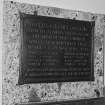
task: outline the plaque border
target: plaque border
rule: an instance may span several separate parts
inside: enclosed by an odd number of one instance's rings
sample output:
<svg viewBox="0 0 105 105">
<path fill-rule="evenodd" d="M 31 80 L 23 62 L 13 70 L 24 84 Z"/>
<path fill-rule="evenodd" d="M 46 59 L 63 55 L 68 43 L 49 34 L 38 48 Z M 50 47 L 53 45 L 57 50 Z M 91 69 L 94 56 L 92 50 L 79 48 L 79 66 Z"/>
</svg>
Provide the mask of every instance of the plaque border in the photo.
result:
<svg viewBox="0 0 105 105">
<path fill-rule="evenodd" d="M 24 44 L 23 40 L 24 36 L 24 30 L 23 32 L 24 26 L 24 24 L 23 26 L 25 18 L 32 18 L 37 17 L 37 15 L 27 14 L 20 12 L 19 11 L 20 19 L 20 44 L 19 59 L 19 73 L 18 84 L 16 85 L 31 84 L 31 81 L 30 83 L 27 83 L 27 81 L 25 81 L 25 76 L 27 76 L 27 74 L 24 68 L 26 68 L 24 62 L 23 62 L 25 54 L 26 54 L 24 50 L 23 42 Z M 75 79 L 75 81 L 71 80 L 72 81 L 63 81 L 49 82 L 41 82 L 43 81 L 39 82 L 32 82 L 32 83 L 36 84 L 34 83 L 50 83 L 65 82 L 82 82 L 86 81 L 86 82 L 89 81 L 94 81 L 95 80 L 94 75 L 94 37 L 95 25 L 95 21 L 91 21 L 77 20 L 69 19 L 64 18 L 52 17 L 38 15 L 38 17 L 55 18 L 53 19 L 57 18 L 55 19 L 60 19 L 64 20 L 65 19 L 65 20 L 74 21 L 86 22 L 90 22 L 91 24 L 92 34 L 91 32 L 92 38 L 91 42 L 92 40 L 91 45 L 92 45 L 91 48 L 91 74 L 87 81 L 86 80 L 81 80 Z M 24 71 L 25 73 L 23 77 L 23 75 Z M 76 81 L 77 80 L 79 81 Z"/>
</svg>

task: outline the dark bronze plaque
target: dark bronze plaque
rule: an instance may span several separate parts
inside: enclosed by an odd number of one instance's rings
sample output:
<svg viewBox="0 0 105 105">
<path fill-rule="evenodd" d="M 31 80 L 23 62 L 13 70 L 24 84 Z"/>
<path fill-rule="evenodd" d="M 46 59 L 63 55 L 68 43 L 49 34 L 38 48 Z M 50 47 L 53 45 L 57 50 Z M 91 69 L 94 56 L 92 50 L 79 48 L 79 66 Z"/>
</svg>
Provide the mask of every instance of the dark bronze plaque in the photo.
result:
<svg viewBox="0 0 105 105">
<path fill-rule="evenodd" d="M 84 21 L 74 20 L 59 18 L 52 17 L 38 16 L 33 15 L 21 14 L 20 21 L 21 19 L 21 49 L 20 54 L 21 56 L 20 63 L 19 84 L 37 83 L 52 82 L 66 82 L 71 81 L 69 82 L 80 81 L 90 81 L 94 80 L 94 73 L 93 56 L 93 46 L 94 26 L 94 22 L 92 21 Z"/>
</svg>

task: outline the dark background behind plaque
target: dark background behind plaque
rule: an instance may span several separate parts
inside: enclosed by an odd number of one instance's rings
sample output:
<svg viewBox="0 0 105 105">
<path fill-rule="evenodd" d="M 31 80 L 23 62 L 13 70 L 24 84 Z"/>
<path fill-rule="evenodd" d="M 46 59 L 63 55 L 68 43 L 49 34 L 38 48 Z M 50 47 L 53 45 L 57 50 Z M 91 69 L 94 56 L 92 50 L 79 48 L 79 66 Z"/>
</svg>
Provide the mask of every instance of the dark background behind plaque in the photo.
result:
<svg viewBox="0 0 105 105">
<path fill-rule="evenodd" d="M 21 33 L 22 37 L 21 44 L 22 44 L 21 49 L 21 62 L 20 66 L 21 69 L 19 81 L 19 84 L 29 83 L 52 82 L 77 81 L 89 81 L 94 80 L 93 69 L 93 36 L 94 22 L 84 21 L 80 21 L 67 19 L 59 18 L 48 17 L 31 15 L 23 14 L 21 14 Z"/>
</svg>

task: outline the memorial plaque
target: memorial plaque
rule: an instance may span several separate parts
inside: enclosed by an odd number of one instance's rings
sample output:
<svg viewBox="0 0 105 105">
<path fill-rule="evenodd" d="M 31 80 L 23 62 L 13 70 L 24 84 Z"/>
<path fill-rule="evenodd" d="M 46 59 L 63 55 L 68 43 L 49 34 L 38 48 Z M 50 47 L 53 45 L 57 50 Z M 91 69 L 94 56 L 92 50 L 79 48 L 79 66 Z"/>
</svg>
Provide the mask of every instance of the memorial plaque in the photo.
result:
<svg viewBox="0 0 105 105">
<path fill-rule="evenodd" d="M 20 63 L 19 81 L 18 82 L 19 84 L 38 83 L 60 82 L 66 82 L 87 81 L 93 81 L 94 79 L 94 69 L 93 58 L 94 48 L 93 44 L 94 32 L 94 28 L 95 22 L 93 21 L 84 21 L 67 19 L 43 16 L 39 16 L 26 14 L 20 14 L 21 28 L 21 36 Z"/>
</svg>

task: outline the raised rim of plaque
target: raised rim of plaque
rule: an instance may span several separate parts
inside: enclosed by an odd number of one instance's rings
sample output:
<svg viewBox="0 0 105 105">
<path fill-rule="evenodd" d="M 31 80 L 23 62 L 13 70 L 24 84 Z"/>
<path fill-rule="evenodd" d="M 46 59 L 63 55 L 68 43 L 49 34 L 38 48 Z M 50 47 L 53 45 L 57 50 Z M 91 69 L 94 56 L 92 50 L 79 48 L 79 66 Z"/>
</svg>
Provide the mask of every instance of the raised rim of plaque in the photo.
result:
<svg viewBox="0 0 105 105">
<path fill-rule="evenodd" d="M 72 99 L 67 99 L 54 101 L 53 100 L 49 100 L 41 102 L 42 101 L 36 102 L 30 102 L 32 101 L 28 102 L 17 103 L 14 105 L 31 105 L 35 104 L 40 105 L 44 104 L 45 105 L 53 105 L 51 104 L 56 105 L 56 104 L 59 105 L 66 105 L 75 104 L 73 105 L 78 104 L 81 102 L 86 102 L 90 101 L 94 102 L 98 100 L 104 100 L 104 99 L 103 95 L 102 97 L 94 98 L 86 98 Z"/>
<path fill-rule="evenodd" d="M 34 15 L 22 13 L 20 11 L 19 15 L 20 13 L 20 34 L 21 36 L 20 43 L 21 41 L 20 46 L 19 61 L 19 74 L 18 83 L 17 85 L 29 84 L 42 83 L 50 83 L 65 82 L 74 82 L 89 81 L 94 81 L 94 33 L 95 21 L 89 21 L 81 20 L 77 20 L 62 18 L 55 17 L 43 16 L 40 15 L 40 16 L 36 14 Z M 47 82 L 47 76 L 45 80 L 45 77 L 44 80 L 41 80 L 41 77 L 38 81 L 36 80 L 34 82 L 34 79 L 31 83 L 31 81 L 28 82 L 27 78 L 29 71 L 27 71 L 26 59 L 27 53 L 26 45 L 24 43 L 26 42 L 23 40 L 26 40 L 25 31 L 24 33 L 24 28 L 25 20 L 29 20 L 28 21 L 30 24 L 34 18 L 36 22 L 37 20 L 39 23 L 41 19 L 42 22 L 42 20 L 47 23 L 53 23 L 55 22 L 57 24 L 62 24 L 60 23 L 66 24 L 68 25 L 73 23 L 74 24 L 76 25 L 78 22 L 78 25 L 84 24 L 88 24 L 89 26 L 90 32 L 91 30 L 90 36 L 91 34 L 90 38 L 91 36 L 91 55 L 90 53 L 91 59 L 90 57 L 91 61 L 91 72 L 89 77 L 87 78 L 89 79 L 81 80 L 83 79 L 78 80 L 78 78 L 68 78 L 70 79 L 66 78 L 64 81 L 61 77 L 59 80 L 55 79 L 57 80 L 53 80 L 51 77 Z M 36 79 L 38 78 L 34 78 Z"/>
<path fill-rule="evenodd" d="M 51 17 L 53 16 L 40 15 L 39 15 L 36 10 L 34 13 L 35 14 L 30 14 L 24 13 L 19 11 L 20 19 L 29 18 L 35 18 L 33 17 L 43 18 L 50 19 L 48 18 L 53 19 L 57 19 L 59 22 L 59 18 L 60 20 L 71 21 L 75 21 L 82 22 L 86 22 L 90 23 L 93 28 L 95 25 L 95 20 L 80 20 L 67 18 L 59 17 L 53 17 L 55 16 Z"/>
</svg>

